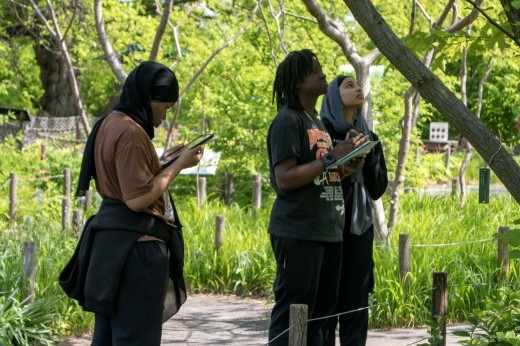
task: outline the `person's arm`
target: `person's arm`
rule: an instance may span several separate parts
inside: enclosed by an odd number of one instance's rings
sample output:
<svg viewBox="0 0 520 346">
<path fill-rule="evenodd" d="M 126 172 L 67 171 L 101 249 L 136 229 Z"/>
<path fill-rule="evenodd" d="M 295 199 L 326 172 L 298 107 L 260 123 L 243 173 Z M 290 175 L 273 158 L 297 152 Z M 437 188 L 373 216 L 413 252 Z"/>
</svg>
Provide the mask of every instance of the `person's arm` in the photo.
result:
<svg viewBox="0 0 520 346">
<path fill-rule="evenodd" d="M 323 161 L 319 159 L 300 165 L 297 164 L 297 160 L 293 157 L 289 157 L 276 164 L 274 168 L 276 183 L 279 189 L 283 191 L 290 191 L 301 187 L 313 181 L 313 180 L 325 171 Z M 355 143 L 349 138 L 335 146 L 330 152 L 336 159 L 345 155 L 356 147 Z"/>
<path fill-rule="evenodd" d="M 361 157 L 354 159 L 344 164 L 340 170 L 340 173 L 342 173 L 342 179 L 349 176 L 353 173 L 362 170 L 365 162 L 364 157 Z"/>
<path fill-rule="evenodd" d="M 203 153 L 202 154 L 203 147 L 199 146 L 189 150 L 184 151 L 172 164 L 164 169 L 152 179 L 151 183 L 152 187 L 149 191 L 139 196 L 125 200 L 126 205 L 132 210 L 136 212 L 140 212 L 143 211 L 154 202 L 162 195 L 169 185 L 179 174 L 182 169 L 188 168 L 196 165 L 202 157 Z"/>
<path fill-rule="evenodd" d="M 286 191 L 293 190 L 301 187 L 311 182 L 323 172 L 324 170 L 321 160 L 315 160 L 302 165 L 297 165 L 297 160 L 293 157 L 284 160 L 275 165 L 274 169 L 277 187 L 281 190 Z"/>
<path fill-rule="evenodd" d="M 340 167 L 341 180 L 349 176 L 353 173 L 357 172 L 362 170 L 365 162 L 366 155 L 362 155 L 364 156 L 349 161 Z M 356 147 L 371 139 L 366 135 L 361 133 L 354 129 L 350 129 L 343 141 L 351 139 Z"/>
</svg>

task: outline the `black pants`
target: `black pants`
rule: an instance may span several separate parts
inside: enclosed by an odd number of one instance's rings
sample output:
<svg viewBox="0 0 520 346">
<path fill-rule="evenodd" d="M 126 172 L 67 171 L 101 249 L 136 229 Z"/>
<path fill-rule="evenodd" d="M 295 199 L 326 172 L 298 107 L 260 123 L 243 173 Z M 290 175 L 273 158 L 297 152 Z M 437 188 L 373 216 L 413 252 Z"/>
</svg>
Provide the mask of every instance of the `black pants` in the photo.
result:
<svg viewBox="0 0 520 346">
<path fill-rule="evenodd" d="M 321 242 L 292 239 L 283 237 L 271 236 L 271 243 L 277 264 L 276 278 L 273 285 L 275 304 L 272 310 L 269 332 L 269 345 L 287 345 L 289 333 L 285 332 L 289 327 L 290 305 L 295 304 L 307 304 L 309 319 L 320 317 L 329 316 L 334 312 L 338 292 L 341 251 L 341 242 Z M 336 320 L 330 318 L 309 322 L 307 328 L 308 345 L 316 346 L 329 345 L 325 340 L 330 340 L 329 336 L 325 335 L 326 331 L 331 330 L 325 326 L 333 324 L 333 333 Z"/>
<path fill-rule="evenodd" d="M 160 345 L 162 330 L 162 315 L 168 280 L 168 256 L 165 243 L 157 241 L 144 241 L 135 243 L 129 254 L 122 272 L 116 305 L 116 309 L 113 316 L 107 316 L 100 314 L 95 314 L 95 327 L 92 345 L 97 346 L 156 346 Z"/>
<path fill-rule="evenodd" d="M 374 236 L 373 225 L 363 235 L 356 235 L 344 232 L 343 251 L 340 284 L 337 309 L 338 313 L 354 310 L 368 306 L 368 298 L 374 287 L 374 275 L 373 244 Z M 339 320 L 340 342 L 341 346 L 363 346 L 366 344 L 369 315 L 368 308 L 357 312 L 340 315 Z"/>
</svg>

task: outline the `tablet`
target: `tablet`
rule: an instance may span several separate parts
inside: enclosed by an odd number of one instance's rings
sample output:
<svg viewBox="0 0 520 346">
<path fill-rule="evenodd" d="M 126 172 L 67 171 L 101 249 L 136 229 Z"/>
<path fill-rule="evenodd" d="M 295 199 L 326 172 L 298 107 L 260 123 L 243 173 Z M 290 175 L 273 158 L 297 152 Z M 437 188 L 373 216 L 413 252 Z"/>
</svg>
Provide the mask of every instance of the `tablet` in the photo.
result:
<svg viewBox="0 0 520 346">
<path fill-rule="evenodd" d="M 336 167 L 345 163 L 353 159 L 361 156 L 367 153 L 378 143 L 379 143 L 379 139 L 375 141 L 367 141 L 355 149 L 339 159 L 338 159 L 329 165 L 328 164 L 327 169 Z"/>
<path fill-rule="evenodd" d="M 213 134 L 202 134 L 192 140 L 186 144 L 185 145 L 185 150 L 189 150 L 212 141 L 216 139 L 216 136 Z M 163 164 L 161 168 L 165 168 L 172 164 L 181 154 L 184 150 Z"/>
<path fill-rule="evenodd" d="M 202 134 L 197 137 L 185 145 L 187 148 L 188 149 L 192 149 L 200 145 L 202 145 L 215 139 L 217 138 L 213 135 L 215 134 Z"/>
</svg>

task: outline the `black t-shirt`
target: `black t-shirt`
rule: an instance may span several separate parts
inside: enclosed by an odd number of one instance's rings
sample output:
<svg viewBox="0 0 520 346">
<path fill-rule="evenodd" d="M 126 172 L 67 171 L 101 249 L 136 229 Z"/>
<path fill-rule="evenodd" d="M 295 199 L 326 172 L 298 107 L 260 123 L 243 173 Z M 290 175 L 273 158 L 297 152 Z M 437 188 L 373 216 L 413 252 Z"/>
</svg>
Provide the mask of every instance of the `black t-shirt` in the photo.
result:
<svg viewBox="0 0 520 346">
<path fill-rule="evenodd" d="M 322 156 L 332 149 L 332 142 L 320 119 L 314 116 L 312 118 L 304 112 L 283 107 L 272 122 L 267 137 L 267 147 L 269 156 L 271 185 L 276 192 L 277 196 L 272 208 L 268 232 L 273 235 L 297 239 L 332 242 L 341 241 L 345 217 L 341 180 L 337 169 L 330 170 L 323 173 L 307 185 L 291 191 L 282 191 L 277 187 L 274 170 L 276 164 L 290 157 L 296 158 L 298 166 L 313 161 Z"/>
</svg>

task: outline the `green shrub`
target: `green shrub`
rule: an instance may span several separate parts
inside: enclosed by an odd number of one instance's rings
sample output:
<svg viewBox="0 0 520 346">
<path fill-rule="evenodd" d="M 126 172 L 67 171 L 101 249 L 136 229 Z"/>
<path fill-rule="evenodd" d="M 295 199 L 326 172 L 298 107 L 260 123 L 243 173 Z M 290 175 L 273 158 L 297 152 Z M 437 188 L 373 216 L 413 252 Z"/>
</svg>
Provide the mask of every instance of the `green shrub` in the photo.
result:
<svg viewBox="0 0 520 346">
<path fill-rule="evenodd" d="M 469 338 L 459 342 L 463 345 L 482 346 L 486 345 L 515 346 L 520 345 L 520 293 L 504 288 L 499 291 L 497 295 L 486 299 L 484 309 L 474 309 L 466 319 L 470 324 L 469 328 L 454 332 L 455 335 Z"/>
<path fill-rule="evenodd" d="M 53 310 L 53 300 L 38 299 L 31 303 L 26 300 L 20 302 L 17 298 L 19 292 L 15 291 L 9 295 L 5 296 L 0 295 L 0 344 L 5 345 L 13 345 L 18 346 L 35 344 L 48 345 L 52 345 L 54 341 L 49 327 L 53 322 L 57 315 Z"/>
</svg>

